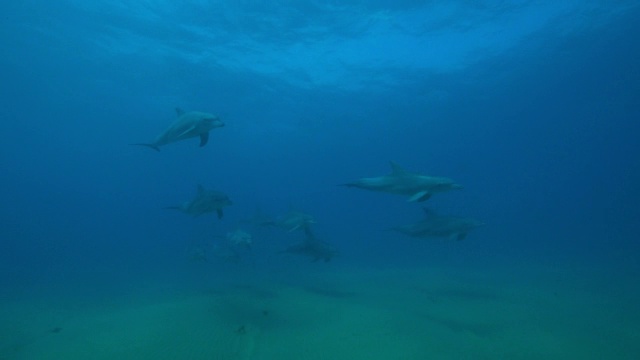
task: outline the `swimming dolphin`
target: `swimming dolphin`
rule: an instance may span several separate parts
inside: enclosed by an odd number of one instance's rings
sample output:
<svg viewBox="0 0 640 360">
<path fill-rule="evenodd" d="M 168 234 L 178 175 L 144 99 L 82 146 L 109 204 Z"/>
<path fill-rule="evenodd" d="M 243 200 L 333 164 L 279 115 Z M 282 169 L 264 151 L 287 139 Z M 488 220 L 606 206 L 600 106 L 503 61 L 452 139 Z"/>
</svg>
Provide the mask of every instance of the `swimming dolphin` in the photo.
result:
<svg viewBox="0 0 640 360">
<path fill-rule="evenodd" d="M 304 228 L 306 237 L 304 241 L 300 243 L 291 245 L 279 253 L 284 253 L 308 256 L 314 262 L 322 259 L 325 263 L 329 261 L 338 253 L 336 249 L 325 242 L 316 238 L 312 232 L 308 224 Z"/>
<path fill-rule="evenodd" d="M 189 261 L 194 262 L 208 262 L 208 259 L 206 249 L 202 247 L 195 247 L 191 249 L 188 249 L 188 257 Z"/>
<path fill-rule="evenodd" d="M 462 186 L 454 183 L 453 180 L 445 177 L 434 177 L 408 172 L 394 162 L 390 162 L 392 172 L 388 175 L 378 177 L 364 178 L 343 185 L 350 187 L 354 187 L 373 191 L 384 192 L 409 196 L 408 202 L 421 202 L 427 200 L 435 193 L 447 191 L 454 189 L 461 189 Z"/>
<path fill-rule="evenodd" d="M 209 138 L 209 131 L 215 128 L 223 127 L 224 123 L 216 116 L 210 113 L 194 111 L 186 112 L 179 108 L 176 108 L 177 117 L 176 121 L 172 124 L 151 143 L 139 143 L 131 145 L 139 145 L 149 147 L 159 151 L 161 146 L 182 140 L 195 137 L 200 137 L 200 147 L 205 146 Z"/>
<path fill-rule="evenodd" d="M 394 227 L 391 229 L 397 231 L 409 236 L 419 238 L 434 238 L 441 237 L 458 240 L 462 240 L 466 238 L 467 234 L 473 229 L 484 225 L 484 223 L 475 219 L 471 218 L 438 215 L 425 208 L 426 218 L 416 223 Z"/>
<path fill-rule="evenodd" d="M 254 226 L 273 226 L 281 228 L 290 232 L 292 232 L 298 229 L 303 228 L 308 225 L 315 223 L 314 218 L 310 215 L 298 211 L 292 210 L 287 213 L 276 218 L 271 217 L 264 213 L 258 208 L 252 217 L 243 221 L 243 222 L 248 223 Z"/>
<path fill-rule="evenodd" d="M 241 229 L 237 229 L 231 232 L 227 232 L 225 239 L 228 243 L 235 247 L 239 247 L 247 249 L 251 248 L 252 244 L 252 238 L 251 234 L 250 234 L 245 231 Z"/>
<path fill-rule="evenodd" d="M 196 217 L 209 212 L 216 212 L 219 219 L 223 218 L 223 208 L 233 204 L 227 195 L 221 192 L 210 190 L 206 190 L 202 185 L 198 185 L 196 196 L 191 200 L 184 203 L 180 206 L 171 206 L 166 208 L 171 209 L 176 209 L 193 216 Z"/>
<path fill-rule="evenodd" d="M 248 233 L 241 229 L 238 229 L 233 231 L 227 232 L 225 236 L 215 236 L 217 240 L 213 246 L 213 251 L 212 253 L 216 258 L 230 262 L 239 263 L 241 259 L 251 254 L 252 250 L 252 236 Z"/>
<path fill-rule="evenodd" d="M 270 225 L 278 227 L 287 230 L 288 232 L 292 232 L 298 229 L 307 227 L 311 224 L 315 223 L 314 218 L 310 215 L 297 211 L 291 211 L 273 220 L 269 221 L 264 221 L 261 225 Z"/>
<path fill-rule="evenodd" d="M 257 208 L 253 216 L 247 219 L 242 220 L 243 223 L 247 223 L 253 226 L 269 226 L 274 225 L 275 220 L 274 222 L 273 218 L 264 213 L 260 208 Z"/>
</svg>

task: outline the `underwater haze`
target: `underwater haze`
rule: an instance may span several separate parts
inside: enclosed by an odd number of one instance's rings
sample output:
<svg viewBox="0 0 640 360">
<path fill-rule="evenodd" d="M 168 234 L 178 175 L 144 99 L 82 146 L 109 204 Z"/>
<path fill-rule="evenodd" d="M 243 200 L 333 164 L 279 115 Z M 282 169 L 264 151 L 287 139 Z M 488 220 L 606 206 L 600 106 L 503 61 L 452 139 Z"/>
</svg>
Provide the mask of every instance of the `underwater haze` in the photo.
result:
<svg viewBox="0 0 640 360">
<path fill-rule="evenodd" d="M 1 144 L 0 261 L 0 360 L 51 359 L 640 359 L 640 243 L 640 2 L 631 0 L 398 1 L 232 0 L 54 1 L 26 0 L 0 3 Z M 217 116 L 224 126 L 202 129 L 205 117 Z M 407 190 L 409 178 L 424 183 Z"/>
</svg>

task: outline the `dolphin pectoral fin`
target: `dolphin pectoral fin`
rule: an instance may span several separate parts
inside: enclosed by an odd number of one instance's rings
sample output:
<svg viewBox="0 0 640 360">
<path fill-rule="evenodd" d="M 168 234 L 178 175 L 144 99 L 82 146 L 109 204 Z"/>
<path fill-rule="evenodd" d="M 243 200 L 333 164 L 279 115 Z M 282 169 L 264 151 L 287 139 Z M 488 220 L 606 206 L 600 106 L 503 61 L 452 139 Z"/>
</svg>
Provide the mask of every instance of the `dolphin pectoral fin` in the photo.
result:
<svg viewBox="0 0 640 360">
<path fill-rule="evenodd" d="M 222 209 L 218 209 L 216 210 L 218 219 L 222 219 L 222 218 L 224 214 L 223 215 L 223 211 Z"/>
<path fill-rule="evenodd" d="M 202 147 L 206 145 L 209 139 L 209 132 L 204 133 L 200 134 L 200 147 Z"/>
<path fill-rule="evenodd" d="M 146 143 L 134 143 L 129 145 L 143 146 L 151 148 L 157 151 L 160 151 L 160 147 L 154 144 Z"/>
<path fill-rule="evenodd" d="M 293 232 L 302 226 L 303 225 L 297 225 L 292 228 L 287 231 L 289 232 Z"/>
<path fill-rule="evenodd" d="M 468 233 L 457 233 L 459 234 L 455 235 L 455 239 L 458 241 L 464 240 L 466 238 L 467 234 Z"/>
<path fill-rule="evenodd" d="M 432 194 L 427 191 L 420 191 L 408 199 L 408 202 L 420 202 L 428 200 L 431 196 L 431 195 Z"/>
</svg>

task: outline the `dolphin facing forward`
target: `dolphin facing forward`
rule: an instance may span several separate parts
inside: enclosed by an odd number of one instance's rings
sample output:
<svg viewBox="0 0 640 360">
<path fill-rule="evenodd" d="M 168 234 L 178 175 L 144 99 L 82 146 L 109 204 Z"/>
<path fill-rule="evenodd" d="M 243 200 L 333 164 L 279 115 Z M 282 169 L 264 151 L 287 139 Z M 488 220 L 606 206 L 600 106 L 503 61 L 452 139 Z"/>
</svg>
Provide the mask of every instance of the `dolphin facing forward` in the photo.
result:
<svg viewBox="0 0 640 360">
<path fill-rule="evenodd" d="M 224 123 L 216 116 L 210 113 L 194 111 L 186 112 L 179 108 L 176 108 L 177 120 L 172 124 L 151 143 L 137 143 L 132 145 L 138 145 L 150 147 L 159 152 L 161 146 L 182 140 L 195 137 L 200 137 L 200 145 L 201 147 L 207 144 L 209 137 L 209 131 L 215 128 L 223 127 Z"/>
<path fill-rule="evenodd" d="M 391 174 L 379 177 L 363 178 L 343 185 L 350 187 L 354 187 L 368 190 L 410 196 L 408 202 L 421 202 L 429 199 L 434 193 L 448 191 L 454 189 L 462 189 L 462 186 L 453 182 L 453 180 L 445 177 L 435 177 L 423 175 L 406 171 L 394 162 L 390 162 L 392 170 Z"/>
</svg>

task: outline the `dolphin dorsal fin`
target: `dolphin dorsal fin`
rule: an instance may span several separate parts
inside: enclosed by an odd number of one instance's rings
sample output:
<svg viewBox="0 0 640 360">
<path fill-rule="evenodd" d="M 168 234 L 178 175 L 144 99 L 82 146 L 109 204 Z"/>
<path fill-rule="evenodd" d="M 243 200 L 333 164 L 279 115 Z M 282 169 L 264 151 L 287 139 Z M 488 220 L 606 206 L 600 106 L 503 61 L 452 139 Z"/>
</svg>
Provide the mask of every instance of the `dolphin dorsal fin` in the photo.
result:
<svg viewBox="0 0 640 360">
<path fill-rule="evenodd" d="M 179 107 L 176 107 L 175 111 L 176 111 L 177 116 L 179 117 L 185 114 L 185 111 Z"/>
<path fill-rule="evenodd" d="M 406 174 L 406 170 L 396 163 L 392 161 L 390 161 L 390 165 L 392 170 L 392 174 L 397 175 Z"/>
</svg>

